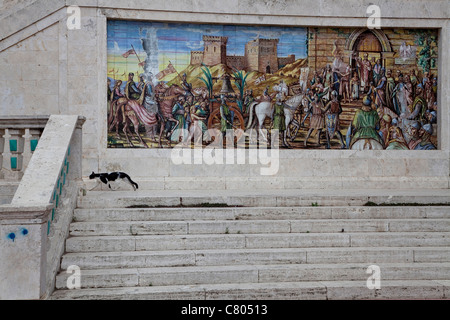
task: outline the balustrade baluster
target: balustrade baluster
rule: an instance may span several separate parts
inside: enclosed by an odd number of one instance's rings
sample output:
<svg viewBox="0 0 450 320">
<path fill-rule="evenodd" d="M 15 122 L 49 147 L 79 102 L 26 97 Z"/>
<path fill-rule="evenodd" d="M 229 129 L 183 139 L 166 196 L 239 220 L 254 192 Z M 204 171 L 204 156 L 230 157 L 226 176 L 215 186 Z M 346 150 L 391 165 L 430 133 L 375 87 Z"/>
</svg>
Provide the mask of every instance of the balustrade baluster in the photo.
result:
<svg viewBox="0 0 450 320">
<path fill-rule="evenodd" d="M 3 165 L 3 159 L 5 143 L 5 134 L 6 130 L 2 129 L 0 129 L 0 179 L 3 179 L 3 169 L 2 171 Z"/>
</svg>

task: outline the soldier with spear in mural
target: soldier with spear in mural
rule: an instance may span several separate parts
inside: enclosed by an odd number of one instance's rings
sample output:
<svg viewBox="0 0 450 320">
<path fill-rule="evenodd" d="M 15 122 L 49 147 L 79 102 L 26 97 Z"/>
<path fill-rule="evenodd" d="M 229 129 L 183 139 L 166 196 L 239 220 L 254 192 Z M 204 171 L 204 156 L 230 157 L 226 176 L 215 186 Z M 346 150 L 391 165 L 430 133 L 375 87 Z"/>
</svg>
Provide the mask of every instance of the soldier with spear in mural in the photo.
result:
<svg viewBox="0 0 450 320">
<path fill-rule="evenodd" d="M 341 144 L 341 149 L 347 148 L 344 142 L 342 133 L 340 131 L 340 123 L 339 116 L 342 112 L 342 108 L 340 103 L 338 99 L 338 94 L 335 90 L 331 92 L 331 101 L 329 101 L 324 110 L 325 118 L 326 132 L 327 144 L 326 149 L 331 149 L 330 140 L 337 134 Z"/>
</svg>

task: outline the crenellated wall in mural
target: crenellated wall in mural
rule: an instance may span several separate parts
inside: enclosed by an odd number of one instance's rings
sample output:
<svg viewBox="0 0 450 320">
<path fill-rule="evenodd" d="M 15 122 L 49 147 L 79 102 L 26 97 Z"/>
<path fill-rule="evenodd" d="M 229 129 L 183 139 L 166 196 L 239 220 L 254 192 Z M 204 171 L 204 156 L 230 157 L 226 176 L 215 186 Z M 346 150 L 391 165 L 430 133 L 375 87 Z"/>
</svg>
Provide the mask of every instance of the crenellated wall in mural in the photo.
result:
<svg viewBox="0 0 450 320">
<path fill-rule="evenodd" d="M 225 143 L 227 130 L 231 130 L 237 138 L 236 147 L 250 147 L 253 137 L 270 140 L 272 130 L 279 130 L 280 147 L 288 149 L 363 149 L 432 150 L 437 148 L 437 86 L 438 80 L 437 59 L 438 39 L 436 30 L 402 29 L 327 28 L 193 24 L 109 20 L 107 24 L 108 64 L 108 148 L 171 148 L 180 144 L 186 147 Z"/>
</svg>

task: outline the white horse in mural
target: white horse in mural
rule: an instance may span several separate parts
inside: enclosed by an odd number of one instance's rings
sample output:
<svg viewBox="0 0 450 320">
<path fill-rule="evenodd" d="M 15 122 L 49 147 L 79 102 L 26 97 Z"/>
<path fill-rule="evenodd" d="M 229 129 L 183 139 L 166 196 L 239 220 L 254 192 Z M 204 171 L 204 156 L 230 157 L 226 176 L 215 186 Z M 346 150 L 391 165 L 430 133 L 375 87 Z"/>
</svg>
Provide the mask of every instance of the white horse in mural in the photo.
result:
<svg viewBox="0 0 450 320">
<path fill-rule="evenodd" d="M 259 134 L 263 137 L 264 141 L 267 141 L 267 138 L 262 130 L 266 118 L 273 119 L 273 106 L 271 101 L 274 94 L 271 96 L 266 98 L 262 101 L 256 101 L 250 104 L 249 111 L 249 118 L 246 130 L 258 126 L 258 130 Z M 284 111 L 285 117 L 285 122 L 287 130 L 287 133 L 290 137 L 290 131 L 289 126 L 294 119 L 294 116 L 297 109 L 301 104 L 304 96 L 303 92 L 290 98 L 284 103 L 285 105 Z"/>
<path fill-rule="evenodd" d="M 299 124 L 297 120 L 295 120 L 295 114 L 304 99 L 304 94 L 298 94 L 289 99 L 285 102 L 285 106 L 284 110 L 285 116 L 285 121 L 286 125 L 287 135 L 292 141 L 294 140 L 299 128 L 300 128 L 300 122 Z M 293 136 L 291 133 L 290 126 L 291 122 L 293 124 L 295 133 Z M 300 114 L 302 113 L 300 108 Z"/>
</svg>

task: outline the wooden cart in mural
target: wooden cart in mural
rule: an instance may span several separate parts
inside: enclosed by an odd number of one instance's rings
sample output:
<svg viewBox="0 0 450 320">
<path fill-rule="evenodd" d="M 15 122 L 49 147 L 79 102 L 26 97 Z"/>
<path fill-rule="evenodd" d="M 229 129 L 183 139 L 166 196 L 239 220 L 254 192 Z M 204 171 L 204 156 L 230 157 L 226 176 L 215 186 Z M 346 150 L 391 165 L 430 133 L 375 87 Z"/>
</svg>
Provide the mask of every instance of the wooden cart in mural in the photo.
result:
<svg viewBox="0 0 450 320">
<path fill-rule="evenodd" d="M 210 115 L 208 121 L 208 129 L 215 129 L 220 130 L 221 126 L 220 101 L 214 101 L 210 103 Z M 245 131 L 245 121 L 243 116 L 236 102 L 227 101 L 227 104 L 234 115 L 233 120 L 233 129 L 241 129 Z"/>
</svg>

